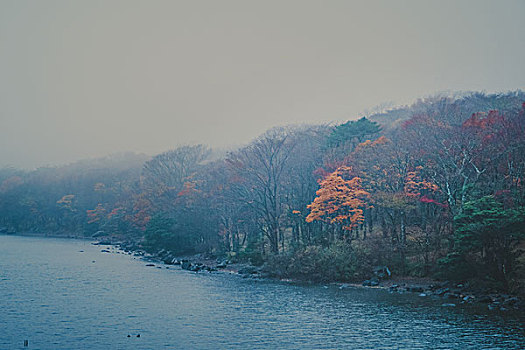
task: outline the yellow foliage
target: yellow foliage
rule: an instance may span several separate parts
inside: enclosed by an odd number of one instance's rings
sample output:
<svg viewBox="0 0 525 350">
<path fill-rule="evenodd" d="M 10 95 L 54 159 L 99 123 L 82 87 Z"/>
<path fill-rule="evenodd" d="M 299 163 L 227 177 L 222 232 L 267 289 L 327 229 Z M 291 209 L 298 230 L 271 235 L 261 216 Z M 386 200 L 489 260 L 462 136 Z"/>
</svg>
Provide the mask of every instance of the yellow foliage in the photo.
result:
<svg viewBox="0 0 525 350">
<path fill-rule="evenodd" d="M 320 182 L 320 189 L 316 192 L 317 196 L 314 200 L 308 207 L 310 213 L 306 218 L 306 222 L 321 221 L 333 224 L 335 223 L 342 224 L 345 230 L 350 230 L 364 221 L 363 208 L 367 208 L 370 194 L 361 187 L 361 179 L 355 176 L 348 180 L 344 179 L 352 176 L 352 170 L 350 167 L 342 166 L 337 169 Z"/>
</svg>

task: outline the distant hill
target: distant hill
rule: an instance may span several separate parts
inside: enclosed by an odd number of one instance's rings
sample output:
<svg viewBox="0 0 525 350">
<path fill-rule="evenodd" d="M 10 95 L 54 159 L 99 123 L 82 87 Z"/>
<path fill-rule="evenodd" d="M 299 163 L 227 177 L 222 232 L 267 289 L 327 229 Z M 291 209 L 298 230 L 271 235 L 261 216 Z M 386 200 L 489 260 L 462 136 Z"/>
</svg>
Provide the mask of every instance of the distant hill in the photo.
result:
<svg viewBox="0 0 525 350">
<path fill-rule="evenodd" d="M 473 113 L 480 112 L 485 112 L 491 110 L 498 110 L 503 112 L 520 110 L 522 104 L 525 100 L 525 91 L 517 91 L 500 94 L 486 94 L 481 92 L 477 92 L 458 94 L 451 96 L 443 96 L 431 97 L 419 100 L 410 106 L 394 108 L 385 112 L 371 115 L 369 119 L 378 123 L 387 131 L 398 126 L 404 121 L 415 115 L 430 115 L 459 124 L 470 117 Z"/>
</svg>

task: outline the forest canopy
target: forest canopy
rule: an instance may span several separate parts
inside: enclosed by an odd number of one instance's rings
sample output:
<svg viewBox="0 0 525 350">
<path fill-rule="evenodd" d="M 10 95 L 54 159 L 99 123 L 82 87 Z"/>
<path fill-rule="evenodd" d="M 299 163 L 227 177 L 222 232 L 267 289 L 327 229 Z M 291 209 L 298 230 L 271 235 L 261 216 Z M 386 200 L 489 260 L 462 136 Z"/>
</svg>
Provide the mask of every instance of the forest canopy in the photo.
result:
<svg viewBox="0 0 525 350">
<path fill-rule="evenodd" d="M 415 104 L 335 125 L 305 125 L 273 128 L 243 147 L 220 155 L 204 145 L 186 145 L 152 157 L 130 154 L 28 171 L 8 168 L 0 169 L 0 229 L 4 232 L 29 232 L 102 237 L 138 242 L 150 252 L 166 249 L 176 254 L 206 253 L 270 265 L 283 276 L 306 276 L 311 279 L 352 281 L 369 275 L 374 266 L 388 266 L 395 274 L 487 281 L 505 290 L 524 291 L 525 261 L 522 252 L 525 235 L 525 94 L 519 91 L 505 94 L 472 93 L 461 97 L 438 97 L 419 100 Z"/>
</svg>

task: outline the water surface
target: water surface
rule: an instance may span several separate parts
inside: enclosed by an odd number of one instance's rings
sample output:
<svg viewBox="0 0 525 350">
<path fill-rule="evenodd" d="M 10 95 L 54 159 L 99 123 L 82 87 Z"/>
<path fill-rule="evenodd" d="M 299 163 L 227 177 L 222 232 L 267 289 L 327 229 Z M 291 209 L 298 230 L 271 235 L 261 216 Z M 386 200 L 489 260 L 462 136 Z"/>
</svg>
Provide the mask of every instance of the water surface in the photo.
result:
<svg viewBox="0 0 525 350">
<path fill-rule="evenodd" d="M 308 286 L 266 281 L 255 281 L 231 275 L 187 272 L 175 267 L 169 269 L 144 266 L 145 262 L 128 255 L 100 252 L 106 247 L 92 246 L 89 241 L 13 236 L 0 236 L 0 349 L 285 349 L 525 349 L 525 335 L 519 315 L 504 315 L 470 307 L 444 308 L 441 301 L 410 294 L 390 294 L 386 291 L 357 288 L 340 289 L 336 286 Z M 24 339 L 29 340 L 29 347 L 23 348 Z"/>
</svg>

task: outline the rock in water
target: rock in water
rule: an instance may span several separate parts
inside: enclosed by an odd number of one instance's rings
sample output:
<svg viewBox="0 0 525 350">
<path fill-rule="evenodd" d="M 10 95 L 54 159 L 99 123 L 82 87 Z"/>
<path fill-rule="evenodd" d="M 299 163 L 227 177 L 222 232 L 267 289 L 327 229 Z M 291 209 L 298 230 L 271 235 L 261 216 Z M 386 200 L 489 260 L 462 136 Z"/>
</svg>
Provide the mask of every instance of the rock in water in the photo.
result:
<svg viewBox="0 0 525 350">
<path fill-rule="evenodd" d="M 259 273 L 259 269 L 253 266 L 245 266 L 247 267 L 242 268 L 237 272 L 240 274 L 255 274 Z"/>
<path fill-rule="evenodd" d="M 188 260 L 182 260 L 181 263 L 181 268 L 185 270 L 190 270 L 190 269 L 192 265 Z"/>
<path fill-rule="evenodd" d="M 449 303 L 445 303 L 440 306 L 445 307 L 455 307 L 456 305 L 457 304 Z"/>
</svg>

